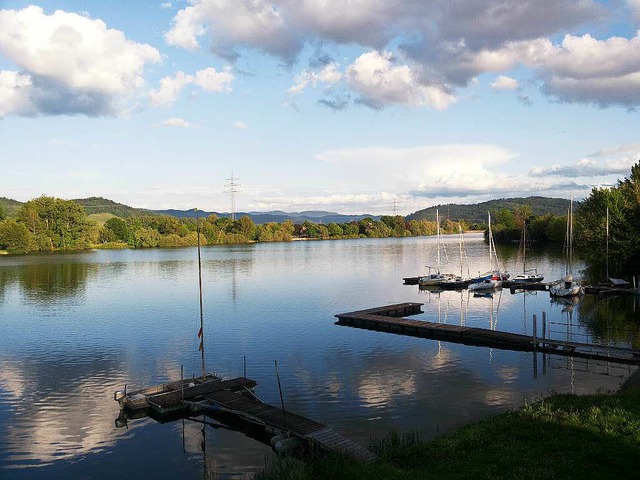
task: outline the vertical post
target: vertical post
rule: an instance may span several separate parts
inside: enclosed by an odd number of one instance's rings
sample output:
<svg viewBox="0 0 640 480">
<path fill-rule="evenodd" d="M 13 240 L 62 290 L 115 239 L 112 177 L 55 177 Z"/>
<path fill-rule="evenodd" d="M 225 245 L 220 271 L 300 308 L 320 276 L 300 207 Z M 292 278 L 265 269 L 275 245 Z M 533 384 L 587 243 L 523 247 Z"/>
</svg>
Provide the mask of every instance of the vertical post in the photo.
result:
<svg viewBox="0 0 640 480">
<path fill-rule="evenodd" d="M 537 362 L 537 317 L 534 313 L 533 317 L 532 328 L 533 351 L 533 367 L 534 379 L 537 379 L 537 369 L 538 371 Z"/>
<path fill-rule="evenodd" d="M 246 363 L 246 355 L 244 355 L 243 358 L 243 377 L 246 378 L 247 378 Z"/>
<path fill-rule="evenodd" d="M 546 317 L 546 313 L 544 310 L 542 313 L 542 343 L 543 349 L 546 345 L 546 325 L 547 321 Z M 543 364 L 543 375 L 546 375 L 546 354 L 544 349 L 543 352 L 542 358 Z"/>
<path fill-rule="evenodd" d="M 184 400 L 184 369 L 182 364 L 181 367 L 181 399 Z"/>
<path fill-rule="evenodd" d="M 203 382 L 206 381 L 205 355 L 204 348 L 204 340 L 203 317 L 203 304 L 202 281 L 201 253 L 200 228 L 199 215 L 196 208 L 196 219 L 197 241 L 198 261 L 199 283 L 199 295 L 200 317 L 200 328 L 199 332 L 200 340 L 199 350 L 201 351 L 202 373 L 202 378 Z"/>
<path fill-rule="evenodd" d="M 280 397 L 282 410 L 283 414 L 284 425 L 285 429 L 287 429 L 287 425 L 286 412 L 284 405 L 284 403 L 280 380 L 278 367 L 277 360 L 275 362 L 275 367 Z"/>
</svg>

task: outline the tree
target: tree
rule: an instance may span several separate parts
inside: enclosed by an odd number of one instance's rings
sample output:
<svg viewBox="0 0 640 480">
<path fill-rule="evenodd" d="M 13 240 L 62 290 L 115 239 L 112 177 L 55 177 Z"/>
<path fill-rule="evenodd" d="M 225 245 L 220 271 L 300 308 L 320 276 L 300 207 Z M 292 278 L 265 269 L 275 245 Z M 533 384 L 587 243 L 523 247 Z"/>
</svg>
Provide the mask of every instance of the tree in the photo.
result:
<svg viewBox="0 0 640 480">
<path fill-rule="evenodd" d="M 6 215 L 4 209 L 2 205 L 0 205 L 0 221 L 4 220 L 6 219 Z"/>
<path fill-rule="evenodd" d="M 133 244 L 133 237 L 132 230 L 129 225 L 126 221 L 122 219 L 117 217 L 113 217 L 106 221 L 104 225 L 105 228 L 110 230 L 115 236 L 116 240 L 119 240 L 123 242 Z"/>
<path fill-rule="evenodd" d="M 27 253 L 36 249 L 36 245 L 31 234 L 24 224 L 18 223 L 13 220 L 0 221 L 0 249 L 7 250 L 8 253 L 17 254 L 22 254 Z"/>
</svg>

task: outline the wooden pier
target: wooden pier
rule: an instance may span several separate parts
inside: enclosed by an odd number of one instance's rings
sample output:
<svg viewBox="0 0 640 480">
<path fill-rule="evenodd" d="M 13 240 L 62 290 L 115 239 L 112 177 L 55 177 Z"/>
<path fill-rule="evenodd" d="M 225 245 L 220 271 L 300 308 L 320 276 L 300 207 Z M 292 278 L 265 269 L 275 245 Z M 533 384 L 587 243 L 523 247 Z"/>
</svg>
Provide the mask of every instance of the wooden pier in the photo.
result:
<svg viewBox="0 0 640 480">
<path fill-rule="evenodd" d="M 405 303 L 334 315 L 339 319 L 335 324 L 340 325 L 449 342 L 475 346 L 480 346 L 508 350 L 535 352 L 584 358 L 594 360 L 634 365 L 640 365 L 640 351 L 628 348 L 555 340 L 537 336 L 534 329 L 534 336 L 480 328 L 454 325 L 402 318 L 403 316 L 422 313 L 421 303 Z"/>
<path fill-rule="evenodd" d="M 293 439 L 295 446 L 304 446 L 311 449 L 338 452 L 368 463 L 375 460 L 375 455 L 367 449 L 341 435 L 328 426 L 262 402 L 250 391 L 257 384 L 254 380 L 243 377 L 226 380 L 213 376 L 203 379 L 182 380 L 147 388 L 118 397 L 116 392 L 115 399 L 119 401 L 122 411 L 116 422 L 117 426 L 126 425 L 128 419 L 140 418 L 149 415 L 161 422 L 190 417 L 195 412 L 209 411 L 214 418 L 219 413 L 234 423 L 260 427 L 265 433 L 287 442 Z M 402 310 L 403 314 L 409 314 L 412 310 Z"/>
<path fill-rule="evenodd" d="M 204 399 L 216 408 L 221 408 L 226 412 L 236 415 L 249 422 L 262 426 L 269 431 L 290 437 L 296 437 L 309 447 L 322 450 L 338 452 L 344 455 L 350 456 L 366 463 L 374 461 L 376 457 L 371 451 L 339 434 L 332 428 L 304 417 L 281 409 L 265 403 L 254 397 L 226 390 L 213 392 L 204 396 Z"/>
</svg>

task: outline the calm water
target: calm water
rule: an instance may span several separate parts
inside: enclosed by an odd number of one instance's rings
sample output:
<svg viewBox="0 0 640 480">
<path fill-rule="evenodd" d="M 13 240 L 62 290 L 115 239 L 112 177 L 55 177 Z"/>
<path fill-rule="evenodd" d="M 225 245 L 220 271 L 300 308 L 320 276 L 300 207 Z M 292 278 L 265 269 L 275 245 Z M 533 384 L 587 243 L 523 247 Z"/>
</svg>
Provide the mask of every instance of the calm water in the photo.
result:
<svg viewBox="0 0 640 480">
<path fill-rule="evenodd" d="M 208 370 L 227 376 L 241 376 L 245 354 L 249 377 L 259 382 L 256 392 L 264 401 L 279 404 L 273 360 L 278 361 L 287 409 L 330 425 L 348 437 L 366 444 L 369 438 L 392 429 L 418 429 L 431 437 L 554 391 L 582 393 L 616 389 L 630 372 L 629 368 L 552 357 L 543 368 L 541 355 L 536 376 L 532 354 L 477 348 L 349 328 L 334 325 L 336 313 L 407 301 L 425 303 L 424 314 L 414 318 L 531 334 L 532 315 L 547 312 L 553 337 L 623 344 L 638 335 L 637 308 L 632 297 L 601 300 L 586 296 L 577 304 L 552 303 L 546 291 L 511 295 L 507 289 L 486 299 L 459 292 L 437 293 L 402 284 L 402 278 L 426 273 L 425 264 L 435 263 L 435 237 L 288 243 L 204 248 L 202 254 Z M 208 427 L 203 435 L 199 424 L 186 421 L 163 424 L 144 419 L 129 422 L 128 428 L 115 428 L 118 406 L 112 397 L 115 389 L 141 387 L 179 378 L 181 364 L 188 375 L 199 372 L 197 250 L 98 251 L 74 254 L 0 257 L 0 477 L 27 479 L 82 478 L 163 478 L 239 478 L 258 469 L 271 454 L 269 448 L 236 432 Z M 549 279 L 561 278 L 565 268 L 558 253 L 533 252 L 528 261 Z M 487 251 L 480 235 L 465 236 L 472 273 L 488 270 Z M 445 237 L 453 271 L 458 261 L 458 236 Z M 499 251 L 509 271 L 516 270 L 515 248 Z"/>
</svg>

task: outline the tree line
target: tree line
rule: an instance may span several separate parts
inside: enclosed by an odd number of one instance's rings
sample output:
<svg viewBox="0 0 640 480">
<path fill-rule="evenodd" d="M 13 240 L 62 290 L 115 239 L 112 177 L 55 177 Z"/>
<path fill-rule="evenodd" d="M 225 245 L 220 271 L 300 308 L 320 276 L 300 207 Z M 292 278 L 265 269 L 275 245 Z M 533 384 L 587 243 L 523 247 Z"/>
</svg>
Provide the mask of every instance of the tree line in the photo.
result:
<svg viewBox="0 0 640 480">
<path fill-rule="evenodd" d="M 290 241 L 294 238 L 319 239 L 365 238 L 376 238 L 433 235 L 436 231 L 436 223 L 428 220 L 415 220 L 407 221 L 401 216 L 382 216 L 380 220 L 366 218 L 357 222 L 320 224 L 308 221 L 296 225 L 290 221 L 256 224 L 248 215 L 238 219 L 213 215 L 203 218 L 179 218 L 167 215 L 151 215 L 121 218 L 113 217 L 100 224 L 89 217 L 82 206 L 74 201 L 44 196 L 25 202 L 11 219 L 0 209 L 0 249 L 13 254 L 19 254 L 38 251 L 75 250 L 91 248 L 144 248 L 194 246 L 198 243 L 197 229 L 200 230 L 200 244 L 231 244 L 257 242 Z M 441 223 L 441 229 L 446 233 L 457 231 L 457 224 L 446 220 Z"/>
</svg>

